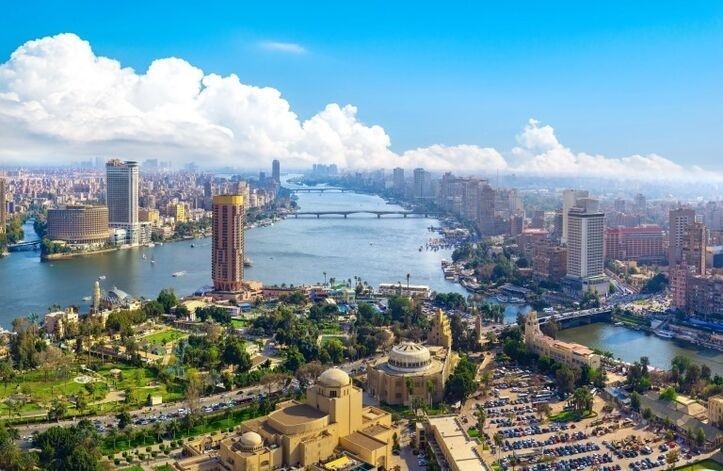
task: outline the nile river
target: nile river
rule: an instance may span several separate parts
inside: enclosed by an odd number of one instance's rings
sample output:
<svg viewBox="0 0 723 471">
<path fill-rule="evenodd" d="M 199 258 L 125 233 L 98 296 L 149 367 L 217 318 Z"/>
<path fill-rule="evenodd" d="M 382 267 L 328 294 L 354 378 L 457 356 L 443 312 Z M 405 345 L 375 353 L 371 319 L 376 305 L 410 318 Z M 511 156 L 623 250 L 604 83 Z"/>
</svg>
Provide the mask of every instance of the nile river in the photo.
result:
<svg viewBox="0 0 723 471">
<path fill-rule="evenodd" d="M 379 219 L 372 215 L 352 215 L 347 219 L 334 216 L 282 220 L 271 226 L 247 230 L 245 244 L 247 253 L 254 265 L 246 269 L 244 277 L 268 284 L 298 284 L 324 282 L 324 271 L 327 279 L 346 280 L 358 276 L 375 287 L 384 282 L 406 282 L 406 274 L 410 273 L 410 283 L 429 285 L 433 290 L 465 292 L 460 286 L 445 280 L 440 267 L 441 260 L 451 256 L 450 250 L 428 251 L 418 249 L 430 238 L 439 235 L 429 231 L 427 227 L 440 224 L 434 219 L 387 216 Z M 137 297 L 155 297 L 162 288 L 173 288 L 179 295 L 187 295 L 210 282 L 210 238 L 192 241 L 174 242 L 151 248 L 138 248 L 50 262 L 40 262 L 38 252 L 15 252 L 0 261 L 0 325 L 8 328 L 13 318 L 33 312 L 43 315 L 52 304 L 88 306 L 83 298 L 91 295 L 94 281 L 102 274 L 106 277 L 100 284 L 106 289 L 115 286 Z M 401 209 L 376 196 L 352 193 L 300 193 L 298 202 L 303 211 L 357 209 Z M 31 224 L 25 224 L 26 238 L 31 240 L 34 235 Z M 172 277 L 174 272 L 186 272 L 182 277 Z"/>
<path fill-rule="evenodd" d="M 613 352 L 615 357 L 631 363 L 637 360 L 642 356 L 648 356 L 651 365 L 658 368 L 670 369 L 673 357 L 680 354 L 690 357 L 695 363 L 708 365 L 714 374 L 723 375 L 723 353 L 713 350 L 696 348 L 692 346 L 685 346 L 669 339 L 663 339 L 647 333 L 605 323 L 595 323 L 589 325 L 562 330 L 558 335 L 561 340 L 576 342 L 590 347 Z"/>
</svg>

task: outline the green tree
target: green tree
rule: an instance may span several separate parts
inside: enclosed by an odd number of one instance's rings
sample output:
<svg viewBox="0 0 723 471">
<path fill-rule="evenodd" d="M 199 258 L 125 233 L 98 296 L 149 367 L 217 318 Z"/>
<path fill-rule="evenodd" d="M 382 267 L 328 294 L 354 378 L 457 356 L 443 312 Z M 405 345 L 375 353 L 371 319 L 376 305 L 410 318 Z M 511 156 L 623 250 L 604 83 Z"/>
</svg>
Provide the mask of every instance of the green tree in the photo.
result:
<svg viewBox="0 0 723 471">
<path fill-rule="evenodd" d="M 58 421 L 62 418 L 67 414 L 67 405 L 60 400 L 56 399 L 52 403 L 50 408 L 47 413 L 48 417 L 48 420 L 53 421 L 53 420 Z"/>
<path fill-rule="evenodd" d="M 170 315 L 171 311 L 171 308 L 178 304 L 178 300 L 175 293 L 172 289 L 165 288 L 161 290 L 157 298 L 157 302 L 162 306 L 165 313 Z"/>
<path fill-rule="evenodd" d="M 659 399 L 666 401 L 671 402 L 675 401 L 677 397 L 677 393 L 673 387 L 669 387 L 660 392 Z"/>
<path fill-rule="evenodd" d="M 641 403 L 640 396 L 636 391 L 633 391 L 630 396 L 630 404 L 632 409 L 639 412 Z"/>
</svg>

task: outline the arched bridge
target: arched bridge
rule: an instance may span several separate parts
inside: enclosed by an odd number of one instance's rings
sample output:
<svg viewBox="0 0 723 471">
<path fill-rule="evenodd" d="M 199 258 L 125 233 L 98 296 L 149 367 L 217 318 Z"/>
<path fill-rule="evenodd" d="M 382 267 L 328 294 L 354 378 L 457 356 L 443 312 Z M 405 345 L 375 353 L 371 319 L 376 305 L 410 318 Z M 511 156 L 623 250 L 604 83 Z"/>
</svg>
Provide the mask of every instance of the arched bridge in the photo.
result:
<svg viewBox="0 0 723 471">
<path fill-rule="evenodd" d="M 316 217 L 318 220 L 322 216 L 341 216 L 346 219 L 349 215 L 356 214 L 370 214 L 374 215 L 378 218 L 389 215 L 397 215 L 405 218 L 410 217 L 434 217 L 439 216 L 440 212 L 430 211 L 382 210 L 351 210 L 347 211 L 301 211 L 294 213 L 294 218 L 305 217 Z"/>
</svg>

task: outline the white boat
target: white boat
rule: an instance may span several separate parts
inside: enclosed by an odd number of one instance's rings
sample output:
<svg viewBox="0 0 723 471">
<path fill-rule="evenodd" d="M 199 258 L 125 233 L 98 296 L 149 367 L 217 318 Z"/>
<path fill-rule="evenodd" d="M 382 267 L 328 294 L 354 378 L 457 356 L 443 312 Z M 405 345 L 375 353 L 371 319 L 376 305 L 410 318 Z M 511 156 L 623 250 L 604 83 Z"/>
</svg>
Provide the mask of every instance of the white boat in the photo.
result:
<svg viewBox="0 0 723 471">
<path fill-rule="evenodd" d="M 667 331 L 655 331 L 655 334 L 661 338 L 670 339 L 674 338 L 673 334 L 671 332 Z"/>
<path fill-rule="evenodd" d="M 173 277 L 180 277 L 185 275 L 187 273 L 184 271 L 180 271 L 172 274 Z"/>
<path fill-rule="evenodd" d="M 105 275 L 102 275 L 98 276 L 98 279 L 101 280 L 105 280 L 106 278 L 106 276 Z"/>
<path fill-rule="evenodd" d="M 142 254 L 142 258 L 144 261 L 147 257 L 146 256 L 146 254 Z"/>
<path fill-rule="evenodd" d="M 86 302 L 91 300 L 92 299 L 91 296 L 86 296 L 82 298 L 83 301 L 87 301 Z"/>
<path fill-rule="evenodd" d="M 614 325 L 617 326 L 624 326 L 624 323 L 622 322 L 615 322 Z"/>
<path fill-rule="evenodd" d="M 155 259 L 151 259 L 151 264 L 155 264 L 156 260 L 155 262 Z"/>
</svg>

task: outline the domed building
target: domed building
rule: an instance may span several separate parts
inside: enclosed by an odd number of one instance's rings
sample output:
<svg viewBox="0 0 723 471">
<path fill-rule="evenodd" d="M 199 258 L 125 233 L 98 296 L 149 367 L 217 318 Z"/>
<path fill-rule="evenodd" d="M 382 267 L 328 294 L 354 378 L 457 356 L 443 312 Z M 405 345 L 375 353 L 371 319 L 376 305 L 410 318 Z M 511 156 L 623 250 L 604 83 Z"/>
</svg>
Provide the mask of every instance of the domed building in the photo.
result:
<svg viewBox="0 0 723 471">
<path fill-rule="evenodd" d="M 201 440 L 187 444 L 184 450 L 191 456 L 175 463 L 174 468 L 184 471 L 226 470 L 231 471 L 260 471 L 271 470 L 281 467 L 296 467 L 309 468 L 318 463 L 324 463 L 334 457 L 344 455 L 349 462 L 356 461 L 380 468 L 388 468 L 390 464 L 394 430 L 391 424 L 391 415 L 381 409 L 362 406 L 362 390 L 353 385 L 348 374 L 337 368 L 330 368 L 320 375 L 316 384 L 308 389 L 306 402 L 288 401 L 278 404 L 275 410 L 266 416 L 245 422 L 239 426 L 239 433 L 232 437 L 221 439 L 215 443 Z M 210 447 L 218 447 L 218 453 L 214 455 L 203 453 Z"/>
<path fill-rule="evenodd" d="M 438 402 L 443 399 L 446 381 L 456 365 L 459 357 L 451 350 L 451 330 L 447 316 L 440 309 L 432 319 L 432 327 L 428 336 L 427 346 L 412 342 L 403 342 L 392 347 L 388 355 L 376 361 L 367 369 L 367 389 L 370 394 L 381 402 L 393 405 L 409 405 L 414 397 L 420 398 L 424 403 Z"/>
</svg>

